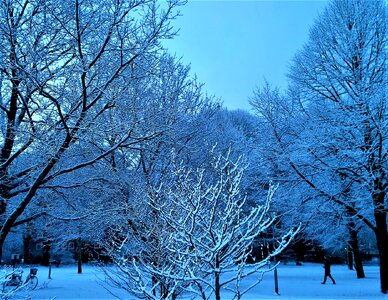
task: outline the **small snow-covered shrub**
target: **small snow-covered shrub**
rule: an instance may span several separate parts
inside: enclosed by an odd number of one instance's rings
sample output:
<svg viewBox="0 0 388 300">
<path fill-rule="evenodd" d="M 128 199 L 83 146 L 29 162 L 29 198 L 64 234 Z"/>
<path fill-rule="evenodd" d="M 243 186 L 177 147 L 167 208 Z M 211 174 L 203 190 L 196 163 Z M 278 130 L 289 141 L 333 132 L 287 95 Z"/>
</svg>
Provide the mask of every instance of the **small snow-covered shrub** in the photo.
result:
<svg viewBox="0 0 388 300">
<path fill-rule="evenodd" d="M 283 251 L 299 229 L 292 229 L 284 233 L 276 243 L 272 253 L 247 267 L 247 261 L 251 251 L 253 242 L 273 224 L 274 220 L 268 213 L 276 187 L 271 186 L 267 197 L 260 205 L 248 206 L 245 197 L 241 195 L 239 188 L 244 169 L 241 160 L 233 162 L 227 157 L 220 157 L 213 162 L 211 169 L 192 170 L 181 166 L 176 167 L 172 181 L 167 185 L 154 188 L 142 212 L 142 223 L 135 232 L 133 223 L 121 224 L 121 235 L 115 235 L 110 242 L 105 245 L 108 252 L 117 266 L 116 272 L 106 274 L 111 284 L 125 289 L 139 298 L 148 299 L 176 299 L 184 293 L 206 300 L 215 295 L 215 299 L 220 299 L 222 289 L 233 290 L 236 299 L 240 299 L 255 284 L 244 290 L 240 290 L 240 282 L 249 275 L 257 276 L 256 284 L 261 280 L 263 272 L 268 271 L 261 268 L 268 264 L 269 259 Z"/>
</svg>

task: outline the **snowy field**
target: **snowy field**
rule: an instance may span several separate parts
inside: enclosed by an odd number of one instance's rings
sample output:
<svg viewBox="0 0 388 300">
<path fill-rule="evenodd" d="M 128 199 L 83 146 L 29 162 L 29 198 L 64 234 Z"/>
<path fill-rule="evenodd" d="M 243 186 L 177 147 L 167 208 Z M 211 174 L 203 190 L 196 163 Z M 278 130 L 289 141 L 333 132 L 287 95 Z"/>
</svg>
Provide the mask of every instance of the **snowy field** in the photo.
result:
<svg viewBox="0 0 388 300">
<path fill-rule="evenodd" d="M 333 285 L 329 278 L 325 286 L 321 284 L 323 273 L 322 265 L 318 264 L 304 264 L 303 266 L 287 265 L 280 265 L 278 268 L 279 282 L 279 296 L 274 295 L 274 281 L 273 272 L 265 274 L 263 281 L 246 295 L 243 299 L 345 299 L 386 300 L 388 297 L 379 293 L 378 266 L 365 266 L 365 270 L 367 278 L 363 279 L 356 279 L 354 271 L 349 271 L 345 265 L 332 265 L 332 274 L 338 284 Z M 39 279 L 39 284 L 36 290 L 27 295 L 20 291 L 15 299 L 24 299 L 28 297 L 45 300 L 52 299 L 117 299 L 108 292 L 103 286 L 101 282 L 102 277 L 99 268 L 90 266 L 84 266 L 84 274 L 77 274 L 77 270 L 76 266 L 64 266 L 66 267 L 52 268 L 52 279 L 48 280 L 48 268 L 44 267 L 39 267 L 38 275 Z M 120 299 L 136 299 L 120 290 L 114 291 Z M 224 293 L 222 299 L 231 299 L 232 297 Z M 248 278 L 244 284 L 248 286 L 250 282 Z M 28 273 L 27 269 L 24 274 Z"/>
</svg>

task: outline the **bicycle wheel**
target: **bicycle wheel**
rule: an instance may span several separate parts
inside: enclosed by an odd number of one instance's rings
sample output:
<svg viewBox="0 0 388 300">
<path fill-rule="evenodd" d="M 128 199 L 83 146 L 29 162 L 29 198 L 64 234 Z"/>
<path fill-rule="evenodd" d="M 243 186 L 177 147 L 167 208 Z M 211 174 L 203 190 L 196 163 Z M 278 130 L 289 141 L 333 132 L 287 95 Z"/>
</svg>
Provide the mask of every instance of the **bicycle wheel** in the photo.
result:
<svg viewBox="0 0 388 300">
<path fill-rule="evenodd" d="M 30 277 L 26 280 L 25 285 L 26 289 L 31 290 L 35 289 L 38 284 L 38 278 L 36 276 L 32 276 Z"/>
<path fill-rule="evenodd" d="M 7 294 L 12 293 L 17 290 L 20 286 L 21 285 L 13 284 L 9 281 L 5 281 L 7 282 L 3 282 L 2 291 L 3 294 Z"/>
</svg>

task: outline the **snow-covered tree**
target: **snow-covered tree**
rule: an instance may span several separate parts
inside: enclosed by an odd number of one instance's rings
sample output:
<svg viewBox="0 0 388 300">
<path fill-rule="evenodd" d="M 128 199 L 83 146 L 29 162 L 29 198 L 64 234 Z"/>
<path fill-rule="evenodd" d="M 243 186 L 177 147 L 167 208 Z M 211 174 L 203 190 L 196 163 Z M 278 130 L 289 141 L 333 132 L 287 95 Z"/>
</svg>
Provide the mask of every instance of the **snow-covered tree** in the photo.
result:
<svg viewBox="0 0 388 300">
<path fill-rule="evenodd" d="M 135 136 L 132 131 L 139 121 L 118 127 L 107 123 L 105 116 L 119 104 L 137 96 L 128 91 L 129 83 L 148 75 L 159 60 L 160 39 L 171 38 L 173 34 L 169 21 L 176 16 L 175 7 L 181 3 L 177 0 L 164 2 L 140 0 L 136 1 L 85 1 L 81 0 L 67 1 L 34 1 L 1 1 L 0 6 L 0 63 L 0 196 L 2 220 L 0 231 L 0 257 L 4 241 L 12 226 L 17 222 L 21 222 L 23 213 L 43 186 L 106 157 L 121 146 L 134 144 L 153 136 L 156 132 L 143 136 Z M 102 130 L 114 132 L 116 138 L 111 145 L 92 138 Z M 85 149 L 91 150 L 85 156 Z"/>
<path fill-rule="evenodd" d="M 38 205 L 31 204 L 25 215 L 44 214 L 39 221 L 35 221 L 36 227 L 49 236 L 54 246 L 76 240 L 82 242 L 97 243 L 106 237 L 108 228 L 112 228 L 123 221 L 139 224 L 143 222 L 134 208 L 143 197 L 147 196 L 149 184 L 157 184 L 162 180 L 166 180 L 165 174 L 171 164 L 171 152 L 175 150 L 188 156 L 195 150 L 193 145 L 189 142 L 199 135 L 203 135 L 200 129 L 205 129 L 200 112 L 213 106 L 206 97 L 202 97 L 201 88 L 194 77 L 189 76 L 189 69 L 173 57 L 165 54 L 159 58 L 159 64 L 153 68 L 152 74 L 127 84 L 127 92 L 133 96 L 124 103 L 117 103 L 104 117 L 105 122 L 99 126 L 131 128 L 133 136 L 152 136 L 152 139 L 141 139 L 133 144 L 127 143 L 92 165 L 79 170 L 75 170 L 64 178 L 54 179 L 50 184 L 46 184 L 40 192 Z M 96 144 L 105 144 L 114 146 L 119 137 L 116 130 L 103 130 L 93 133 L 88 138 Z M 84 147 L 78 155 L 88 156 L 96 150 L 92 147 Z M 63 160 L 61 164 L 65 166 L 70 162 Z M 134 127 L 132 123 L 140 123 Z"/>
<path fill-rule="evenodd" d="M 310 154 L 311 149 L 318 147 L 319 143 L 308 138 L 315 137 L 322 141 L 324 134 L 320 131 L 321 124 L 316 125 L 316 120 L 305 117 L 306 108 L 301 108 L 298 102 L 289 95 L 285 96 L 281 95 L 279 91 L 267 85 L 257 90 L 252 103 L 260 116 L 266 123 L 272 133 L 269 141 L 270 147 L 259 148 L 271 168 L 268 175 L 271 180 L 282 183 L 278 192 L 277 203 L 284 223 L 303 222 L 303 231 L 308 238 L 317 242 L 328 250 L 337 252 L 342 248 L 352 248 L 358 278 L 365 278 L 357 240 L 357 233 L 364 225 L 362 221 L 354 217 L 347 208 L 331 200 L 331 195 L 337 195 L 339 199 L 352 205 L 352 196 L 355 191 L 352 187 L 345 185 L 343 178 L 329 169 L 322 167 L 321 162 L 316 156 Z M 310 185 L 311 181 L 326 187 L 327 194 L 322 193 Z M 341 163 L 338 159 L 332 161 L 332 164 Z M 332 243 L 336 238 L 336 243 Z"/>
<path fill-rule="evenodd" d="M 387 23 L 386 5 L 384 1 L 375 1 L 353 0 L 341 1 L 333 0 L 316 21 L 310 32 L 310 38 L 304 47 L 295 57 L 290 69 L 290 88 L 288 109 L 280 113 L 288 115 L 288 126 L 271 126 L 277 129 L 276 139 L 282 146 L 282 153 L 287 153 L 288 164 L 302 181 L 314 191 L 318 197 L 336 207 L 340 207 L 347 219 L 350 227 L 357 228 L 360 222 L 371 229 L 375 236 L 380 259 L 381 292 L 386 293 L 388 289 L 388 280 L 387 185 L 387 113 L 386 109 L 387 93 Z"/>
<path fill-rule="evenodd" d="M 308 239 L 314 240 L 330 251 L 337 251 L 351 245 L 356 263 L 357 277 L 361 278 L 365 277 L 363 270 L 360 253 L 357 248 L 357 232 L 361 227 L 361 221 L 354 219 L 344 207 L 333 202 L 326 203 L 330 200 L 329 195 L 323 195 L 309 185 L 303 177 L 298 176 L 293 168 L 302 170 L 317 182 L 332 188 L 331 193 L 334 194 L 343 192 L 342 198 L 349 198 L 352 193 L 350 187 L 341 186 L 342 180 L 341 176 L 321 167 L 320 162 L 313 156 L 308 155 L 310 149 L 318 145 L 314 142 L 308 140 L 309 132 L 315 125 L 315 119 L 305 118 L 305 111 L 293 97 L 292 91 L 287 95 L 282 95 L 279 90 L 272 88 L 268 83 L 261 88 L 256 90 L 252 103 L 261 119 L 266 132 L 273 132 L 264 145 L 258 145 L 257 149 L 269 167 L 267 171 L 268 179 L 281 183 L 276 198 L 283 224 L 303 222 L 303 230 Z M 313 135 L 317 137 L 321 134 L 319 130 Z M 341 242 L 332 244 L 334 238 Z"/>
</svg>

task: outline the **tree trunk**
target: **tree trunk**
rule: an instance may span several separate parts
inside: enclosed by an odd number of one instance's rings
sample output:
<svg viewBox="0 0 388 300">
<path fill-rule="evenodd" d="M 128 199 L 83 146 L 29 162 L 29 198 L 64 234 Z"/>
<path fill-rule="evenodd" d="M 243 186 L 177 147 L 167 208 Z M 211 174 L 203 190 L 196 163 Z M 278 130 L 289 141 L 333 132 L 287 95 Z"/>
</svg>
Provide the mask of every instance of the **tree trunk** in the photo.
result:
<svg viewBox="0 0 388 300">
<path fill-rule="evenodd" d="M 360 278 L 365 278 L 365 274 L 362 261 L 361 255 L 359 251 L 359 249 L 356 249 L 358 250 L 353 252 L 354 256 L 355 266 L 357 277 L 357 278 L 362 279 Z"/>
<path fill-rule="evenodd" d="M 219 268 L 220 264 L 218 258 L 218 256 L 215 257 L 216 261 L 215 265 L 216 269 L 215 276 L 215 298 L 216 300 L 220 300 L 221 298 L 220 292 L 221 288 L 220 283 L 220 275 Z"/>
<path fill-rule="evenodd" d="M 23 238 L 23 253 L 24 263 L 27 264 L 31 263 L 30 250 L 30 243 L 32 238 L 30 234 L 26 234 Z"/>
<path fill-rule="evenodd" d="M 347 250 L 347 260 L 348 268 L 349 270 L 353 270 L 353 262 L 354 264 L 353 257 L 353 245 L 352 241 L 354 237 L 353 231 L 354 233 L 355 229 L 355 225 L 354 221 L 350 220 L 347 224 L 347 228 L 349 233 L 349 238 Z M 354 213 L 347 208 L 346 209 L 347 214 L 351 217 L 354 217 Z M 346 195 L 348 195 L 349 191 L 350 190 L 346 190 Z M 357 238 L 357 232 L 356 234 L 356 240 Z"/>
<path fill-rule="evenodd" d="M 4 263 L 3 262 L 3 258 L 2 260 L 3 256 L 2 255 L 3 251 L 4 239 L 0 238 L 0 264 Z"/>
<path fill-rule="evenodd" d="M 361 255 L 359 249 L 358 239 L 358 235 L 357 231 L 353 228 L 351 228 L 350 231 L 350 241 L 349 243 L 354 256 L 354 260 L 357 277 L 358 278 L 365 278 L 365 275 L 362 262 Z"/>
<path fill-rule="evenodd" d="M 348 243 L 347 252 L 347 260 L 348 268 L 349 270 L 353 270 L 353 253 L 351 245 L 351 244 L 350 240 Z"/>
<path fill-rule="evenodd" d="M 375 230 L 378 252 L 379 252 L 380 266 L 380 277 L 381 291 L 383 294 L 387 294 L 388 288 L 388 236 L 387 227 L 386 212 L 382 209 L 376 209 L 374 214 L 376 222 L 376 230 Z"/>
<path fill-rule="evenodd" d="M 215 298 L 216 300 L 220 300 L 221 299 L 220 292 L 221 288 L 220 290 L 220 276 L 219 272 L 216 272 L 215 275 Z"/>
<path fill-rule="evenodd" d="M 355 228 L 355 224 L 352 220 L 348 224 L 349 235 L 350 237 L 348 244 L 348 261 L 349 269 L 353 271 L 353 257 L 356 271 L 357 278 L 365 278 L 365 274 L 364 271 L 360 252 L 359 248 L 358 237 L 358 233 L 356 229 Z"/>
<path fill-rule="evenodd" d="M 81 239 L 77 239 L 77 248 L 78 264 L 78 274 L 82 274 L 82 243 Z"/>
</svg>

